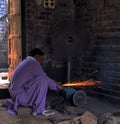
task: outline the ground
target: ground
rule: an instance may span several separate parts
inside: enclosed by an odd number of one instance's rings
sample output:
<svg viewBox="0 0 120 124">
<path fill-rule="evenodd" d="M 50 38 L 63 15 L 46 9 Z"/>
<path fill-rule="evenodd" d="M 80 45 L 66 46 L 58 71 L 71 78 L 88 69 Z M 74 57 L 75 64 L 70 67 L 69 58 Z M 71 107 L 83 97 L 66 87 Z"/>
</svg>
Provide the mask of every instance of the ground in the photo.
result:
<svg viewBox="0 0 120 124">
<path fill-rule="evenodd" d="M 49 92 L 47 96 L 46 107 L 49 109 L 51 109 L 56 112 L 54 116 L 47 117 L 35 116 L 31 115 L 31 109 L 27 108 L 21 107 L 20 108 L 17 115 L 11 115 L 7 112 L 7 108 L 4 105 L 5 101 L 6 103 L 7 98 L 3 98 L 9 96 L 7 88 L 9 84 L 8 82 L 6 83 L 2 82 L 0 85 L 0 124 L 59 124 L 57 123 L 62 122 L 65 120 L 70 120 L 76 117 L 82 116 L 84 113 L 89 112 L 95 116 L 98 120 L 104 113 L 112 113 L 119 112 L 120 114 L 120 103 L 118 104 L 119 103 L 114 104 L 110 103 L 109 102 L 102 99 L 91 96 L 87 96 L 87 104 L 86 104 L 82 106 L 75 106 L 69 105 L 69 106 L 65 104 L 65 99 L 59 93 Z M 4 81 L 6 82 L 6 80 Z"/>
<path fill-rule="evenodd" d="M 100 99 L 95 98 L 88 96 L 87 97 L 87 104 L 81 107 L 72 106 L 68 106 L 64 107 L 69 111 L 66 112 L 61 110 L 64 109 L 65 111 L 65 109 L 61 107 L 60 112 L 58 108 L 56 111 L 55 107 L 52 108 L 55 112 L 56 114 L 53 116 L 48 117 L 38 116 L 34 116 L 29 113 L 19 112 L 19 114 L 17 115 L 10 115 L 7 111 L 6 107 L 1 103 L 3 103 L 7 100 L 5 99 L 1 99 L 0 102 L 1 106 L 0 107 L 0 124 L 56 124 L 61 121 L 65 120 L 69 120 L 73 118 L 81 115 L 85 112 L 88 111 L 95 115 L 98 119 L 103 113 L 108 113 L 120 112 L 120 106 L 117 104 L 112 104 L 108 102 L 100 100 Z M 51 96 L 47 96 L 50 98 L 47 98 L 47 107 L 50 108 L 51 108 L 51 103 L 54 105 L 54 103 L 56 103 L 56 99 L 55 97 Z M 57 101 L 59 104 L 59 100 Z M 56 107 L 60 107 L 59 105 Z M 55 102 L 54 100 L 54 97 L 55 98 Z M 56 98 L 59 99 L 58 97 Z M 52 97 L 52 102 L 51 100 Z M 61 104 L 62 106 L 62 101 Z"/>
</svg>

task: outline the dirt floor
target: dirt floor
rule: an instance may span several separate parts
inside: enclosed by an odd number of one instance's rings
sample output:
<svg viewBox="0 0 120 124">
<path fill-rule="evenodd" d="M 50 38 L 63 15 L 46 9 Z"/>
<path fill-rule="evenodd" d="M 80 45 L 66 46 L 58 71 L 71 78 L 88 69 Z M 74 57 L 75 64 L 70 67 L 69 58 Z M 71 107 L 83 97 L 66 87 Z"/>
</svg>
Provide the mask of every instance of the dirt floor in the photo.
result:
<svg viewBox="0 0 120 124">
<path fill-rule="evenodd" d="M 1 84 L 0 85 L 0 124 L 73 124 L 73 123 L 63 123 L 64 121 L 68 121 L 74 118 L 80 117 L 84 115 L 87 112 L 89 112 L 94 115 L 92 119 L 97 119 L 98 121 L 100 117 L 105 113 L 114 113 L 118 112 L 120 115 L 120 103 L 113 104 L 108 102 L 108 101 L 96 98 L 96 97 L 87 96 L 87 104 L 77 107 L 73 105 L 66 105 L 66 101 L 60 94 L 56 93 L 51 93 L 51 92 L 47 95 L 46 108 L 48 109 L 52 109 L 55 113 L 55 115 L 47 117 L 41 116 L 33 116 L 31 113 L 32 110 L 29 108 L 23 107 L 19 107 L 17 115 L 10 115 L 7 111 L 7 109 L 5 105 L 4 104 L 6 101 L 8 96 L 9 96 L 7 88 L 9 84 L 9 83 Z M 85 123 L 82 123 L 83 124 L 97 124 L 92 122 L 90 123 L 89 121 L 89 123 L 85 121 Z M 87 117 L 86 115 L 86 120 L 90 120 Z M 74 123 L 75 124 L 81 124 L 81 123 L 77 122 L 79 123 Z"/>
<path fill-rule="evenodd" d="M 7 100 L 5 99 L 1 99 L 0 102 L 0 124 L 58 124 L 58 122 L 61 122 L 65 120 L 69 120 L 75 117 L 81 116 L 82 115 L 87 111 L 91 112 L 93 114 L 98 118 L 104 113 L 107 113 L 120 112 L 120 106 L 117 104 L 113 104 L 103 101 L 99 99 L 88 96 L 87 97 L 87 104 L 83 106 L 79 107 L 73 106 L 67 106 L 62 103 L 64 103 L 64 99 L 61 97 L 57 95 L 48 95 L 47 100 L 46 107 L 55 111 L 55 115 L 47 117 L 41 116 L 34 116 L 30 114 L 30 110 L 28 113 L 28 110 L 25 108 L 23 108 L 19 109 L 18 115 L 11 115 L 7 112 L 7 108 L 2 104 Z"/>
</svg>

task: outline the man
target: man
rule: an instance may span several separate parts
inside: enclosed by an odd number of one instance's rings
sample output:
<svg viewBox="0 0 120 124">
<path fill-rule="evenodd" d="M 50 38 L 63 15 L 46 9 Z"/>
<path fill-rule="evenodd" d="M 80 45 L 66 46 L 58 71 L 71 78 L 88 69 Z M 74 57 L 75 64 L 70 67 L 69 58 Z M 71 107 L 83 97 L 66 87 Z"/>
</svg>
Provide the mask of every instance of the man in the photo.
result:
<svg viewBox="0 0 120 124">
<path fill-rule="evenodd" d="M 26 106 L 31 106 L 33 111 L 33 115 L 50 115 L 54 114 L 53 112 L 45 110 L 46 96 L 48 89 L 52 90 L 56 90 L 64 88 L 63 87 L 55 82 L 55 81 L 48 77 L 42 68 L 41 63 L 42 65 L 44 54 L 39 48 L 34 48 L 36 49 L 31 50 L 28 56 L 17 66 L 13 73 L 10 81 L 10 85 L 9 90 L 11 97 L 12 98 L 8 100 L 7 104 L 9 113 L 13 114 L 17 113 L 18 107 L 19 105 Z"/>
</svg>

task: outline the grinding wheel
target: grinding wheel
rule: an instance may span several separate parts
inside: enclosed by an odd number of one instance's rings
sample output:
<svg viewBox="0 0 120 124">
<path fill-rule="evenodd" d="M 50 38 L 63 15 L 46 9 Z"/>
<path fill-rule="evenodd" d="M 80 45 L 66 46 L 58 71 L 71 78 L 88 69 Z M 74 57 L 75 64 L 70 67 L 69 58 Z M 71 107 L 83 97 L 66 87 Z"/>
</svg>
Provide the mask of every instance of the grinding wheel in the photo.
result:
<svg viewBox="0 0 120 124">
<path fill-rule="evenodd" d="M 86 104 L 87 102 L 87 95 L 86 94 L 83 90 L 79 90 L 75 92 L 73 96 L 73 102 L 75 106 L 81 106 Z"/>
</svg>

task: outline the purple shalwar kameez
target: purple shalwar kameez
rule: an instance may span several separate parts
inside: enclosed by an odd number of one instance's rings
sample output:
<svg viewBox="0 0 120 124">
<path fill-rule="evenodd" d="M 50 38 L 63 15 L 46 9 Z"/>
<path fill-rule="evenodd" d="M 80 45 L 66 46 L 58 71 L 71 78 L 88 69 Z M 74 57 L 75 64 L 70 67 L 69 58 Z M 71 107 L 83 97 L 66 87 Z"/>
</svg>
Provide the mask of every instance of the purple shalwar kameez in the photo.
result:
<svg viewBox="0 0 120 124">
<path fill-rule="evenodd" d="M 19 105 L 27 106 L 31 106 L 33 110 L 33 112 L 43 112 L 45 109 L 46 96 L 48 89 L 55 90 L 59 89 L 58 88 L 58 85 L 50 78 L 49 78 L 43 70 L 39 62 L 37 61 L 32 57 L 29 56 L 21 62 L 16 68 L 11 78 L 10 83 L 9 91 L 11 95 L 11 97 L 13 104 L 12 104 L 13 106 L 11 108 L 11 104 L 8 104 L 8 108 L 10 108 L 14 111 L 17 112 L 17 109 Z"/>
</svg>

